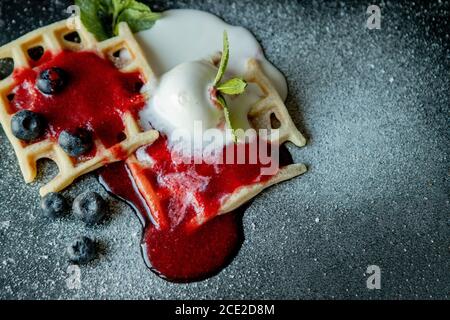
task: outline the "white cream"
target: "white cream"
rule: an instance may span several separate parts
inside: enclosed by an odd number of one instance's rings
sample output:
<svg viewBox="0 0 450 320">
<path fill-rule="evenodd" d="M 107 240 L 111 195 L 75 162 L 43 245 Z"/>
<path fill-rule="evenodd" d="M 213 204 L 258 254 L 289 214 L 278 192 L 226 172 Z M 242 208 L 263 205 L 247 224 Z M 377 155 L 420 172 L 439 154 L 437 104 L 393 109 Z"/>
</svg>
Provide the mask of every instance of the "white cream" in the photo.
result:
<svg viewBox="0 0 450 320">
<path fill-rule="evenodd" d="M 154 28 L 136 34 L 137 39 L 144 51 L 150 64 L 159 79 L 144 88 L 150 98 L 144 110 L 140 113 L 141 125 L 146 129 L 153 127 L 169 137 L 169 142 L 180 144 L 179 133 L 185 132 L 185 139 L 180 145 L 196 144 L 197 140 L 195 124 L 202 123 L 202 134 L 211 129 L 224 129 L 224 113 L 211 101 L 210 90 L 218 70 L 210 61 L 222 51 L 223 39 L 223 32 L 227 30 L 230 46 L 230 59 L 224 80 L 234 77 L 242 77 L 245 73 L 248 59 L 253 58 L 259 60 L 263 69 L 278 91 L 281 97 L 285 99 L 287 95 L 287 85 L 284 76 L 264 57 L 261 46 L 250 32 L 243 28 L 229 25 L 217 17 L 206 12 L 194 10 L 171 10 L 163 13 L 163 17 L 155 23 Z M 238 96 L 227 96 L 232 121 L 237 127 L 245 130 L 251 128 L 247 118 L 248 110 L 263 94 L 257 85 L 249 84 L 245 93 Z M 222 148 L 224 144 L 233 142 L 231 135 L 222 131 L 222 136 L 214 141 L 215 148 Z M 188 149 L 197 153 L 198 148 L 189 145 Z M 203 136 L 203 146 L 208 138 Z M 175 143 L 171 136 L 178 136 Z"/>
<path fill-rule="evenodd" d="M 264 56 L 262 48 L 254 36 L 247 29 L 230 25 L 214 15 L 203 11 L 182 9 L 165 11 L 162 18 L 150 29 L 137 33 L 136 38 L 145 52 L 148 62 L 159 77 L 181 63 L 205 59 L 208 60 L 222 50 L 223 40 L 223 32 L 227 31 L 230 44 L 230 57 L 227 74 L 235 76 L 242 76 L 246 70 L 246 64 L 249 58 L 254 58 L 260 61 L 263 69 L 273 83 L 282 98 L 287 99 L 287 83 L 283 74 L 272 65 Z"/>
<path fill-rule="evenodd" d="M 210 92 L 218 69 L 211 64 L 203 61 L 181 63 L 177 66 L 162 76 L 158 83 L 146 89 L 151 97 L 146 108 L 140 113 L 141 119 L 146 119 L 147 122 L 141 121 L 145 129 L 150 129 L 150 124 L 170 136 L 176 130 L 182 130 L 188 133 L 194 132 L 194 125 L 196 121 L 201 121 L 204 130 L 218 128 L 223 121 L 224 116 L 222 111 L 211 101 Z"/>
</svg>

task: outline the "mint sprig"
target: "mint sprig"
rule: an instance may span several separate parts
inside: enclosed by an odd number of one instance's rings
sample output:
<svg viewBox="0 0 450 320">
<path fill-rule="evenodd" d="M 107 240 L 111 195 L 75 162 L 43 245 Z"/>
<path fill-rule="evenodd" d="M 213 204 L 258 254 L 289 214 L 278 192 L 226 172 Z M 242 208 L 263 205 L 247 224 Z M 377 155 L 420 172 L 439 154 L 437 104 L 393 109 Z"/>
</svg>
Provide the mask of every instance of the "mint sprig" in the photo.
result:
<svg viewBox="0 0 450 320">
<path fill-rule="evenodd" d="M 247 86 L 247 82 L 240 78 L 233 78 L 222 84 L 216 87 L 217 90 L 224 94 L 229 95 L 236 95 L 240 94 L 244 92 Z"/>
<path fill-rule="evenodd" d="M 116 36 L 119 32 L 117 28 L 120 22 L 124 21 L 127 22 L 130 27 L 131 31 L 138 32 L 144 30 L 150 29 L 161 16 L 161 13 L 152 12 L 149 7 L 142 3 L 135 1 L 131 1 L 130 5 L 118 13 L 115 32 Z"/>
<path fill-rule="evenodd" d="M 75 4 L 80 7 L 81 20 L 83 24 L 90 32 L 94 34 L 98 41 L 102 41 L 112 37 L 118 35 L 118 25 L 122 22 L 127 22 L 132 32 L 137 32 L 151 28 L 154 24 L 161 16 L 161 14 L 152 12 L 148 6 L 135 0 L 75 0 Z"/>
<path fill-rule="evenodd" d="M 81 21 L 86 28 L 100 41 L 106 40 L 111 37 L 111 32 L 108 32 L 104 26 L 104 22 L 107 16 L 109 16 L 108 7 L 103 5 L 103 1 L 80 0 L 76 0 L 75 3 L 80 9 L 80 15 Z"/>
<path fill-rule="evenodd" d="M 223 48 L 222 55 L 219 67 L 218 73 L 216 76 L 214 83 L 214 87 L 218 87 L 217 86 L 221 81 L 226 71 L 227 65 L 228 67 L 229 57 L 229 44 L 228 35 L 226 31 L 224 31 L 223 38 Z"/>
<path fill-rule="evenodd" d="M 236 133 L 236 129 L 231 120 L 230 111 L 225 98 L 224 95 L 235 95 L 242 94 L 245 90 L 248 85 L 246 81 L 240 78 L 233 78 L 229 80 L 222 84 L 220 84 L 225 74 L 228 65 L 229 59 L 229 43 L 228 36 L 226 31 L 224 31 L 223 40 L 223 50 L 218 72 L 215 79 L 214 83 L 214 87 L 217 92 L 216 98 L 219 105 L 223 108 L 226 122 L 227 126 L 232 130 L 233 138 L 236 144 L 238 140 Z"/>
<path fill-rule="evenodd" d="M 233 138 L 234 142 L 237 143 L 238 141 L 236 133 L 235 135 L 235 130 L 231 118 L 230 112 L 226 101 L 223 95 L 219 92 L 218 92 L 216 97 L 217 101 L 224 111 L 224 114 L 227 126 L 232 130 Z"/>
</svg>

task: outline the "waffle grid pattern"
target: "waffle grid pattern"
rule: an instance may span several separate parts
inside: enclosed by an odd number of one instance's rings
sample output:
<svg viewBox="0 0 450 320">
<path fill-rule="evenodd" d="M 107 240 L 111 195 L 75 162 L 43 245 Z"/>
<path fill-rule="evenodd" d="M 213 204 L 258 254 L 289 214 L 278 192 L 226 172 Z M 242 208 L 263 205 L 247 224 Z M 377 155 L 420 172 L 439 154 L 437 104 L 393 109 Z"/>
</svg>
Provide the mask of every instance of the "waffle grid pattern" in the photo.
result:
<svg viewBox="0 0 450 320">
<path fill-rule="evenodd" d="M 249 59 L 247 66 L 247 71 L 245 77 L 246 82 L 257 84 L 263 93 L 263 97 L 251 107 L 249 112 L 248 117 L 255 129 L 267 129 L 269 133 L 273 128 L 278 130 L 276 135 L 269 134 L 268 139 L 271 143 L 283 144 L 289 141 L 299 147 L 306 146 L 307 140 L 296 127 L 282 99 L 270 81 L 263 72 L 259 63 L 254 59 Z M 234 211 L 266 189 L 274 185 L 284 181 L 289 180 L 305 173 L 308 170 L 304 164 L 292 164 L 280 169 L 278 173 L 269 180 L 263 183 L 256 183 L 252 185 L 243 187 L 223 200 L 219 214 L 225 214 Z M 279 124 L 276 129 L 272 126 L 272 116 L 275 116 Z M 203 224 L 202 217 L 198 217 L 198 225 Z"/>
<path fill-rule="evenodd" d="M 41 196 L 54 192 L 60 191 L 72 184 L 74 180 L 107 164 L 122 160 L 125 155 L 130 155 L 138 148 L 144 145 L 153 143 L 160 135 L 155 131 L 142 132 L 136 119 L 129 112 L 123 116 L 125 140 L 107 149 L 99 141 L 95 141 L 97 152 L 95 157 L 87 160 L 76 160 L 68 156 L 57 143 L 49 139 L 33 143 L 26 144 L 15 137 L 11 130 L 11 119 L 12 115 L 9 110 L 9 97 L 15 85 L 12 74 L 0 81 L 0 122 L 8 138 L 14 149 L 24 178 L 27 183 L 33 182 L 37 174 L 37 161 L 44 158 L 51 159 L 57 164 L 59 171 L 58 175 L 40 189 Z M 113 61 L 118 69 L 123 72 L 141 72 L 145 82 L 150 81 L 154 76 L 139 46 L 135 40 L 127 24 L 123 22 L 119 27 L 119 36 L 100 42 L 82 26 L 79 20 L 73 25 L 79 26 L 75 30 L 68 21 L 61 21 L 34 31 L 0 48 L 0 59 L 11 58 L 14 62 L 14 69 L 30 67 L 31 58 L 29 55 L 30 49 L 41 48 L 45 51 L 58 52 L 63 50 L 78 51 L 94 51 L 102 57 Z M 117 53 L 126 50 L 128 58 L 125 63 L 117 57 Z M 66 40 L 70 34 L 79 38 L 75 41 Z"/>
</svg>

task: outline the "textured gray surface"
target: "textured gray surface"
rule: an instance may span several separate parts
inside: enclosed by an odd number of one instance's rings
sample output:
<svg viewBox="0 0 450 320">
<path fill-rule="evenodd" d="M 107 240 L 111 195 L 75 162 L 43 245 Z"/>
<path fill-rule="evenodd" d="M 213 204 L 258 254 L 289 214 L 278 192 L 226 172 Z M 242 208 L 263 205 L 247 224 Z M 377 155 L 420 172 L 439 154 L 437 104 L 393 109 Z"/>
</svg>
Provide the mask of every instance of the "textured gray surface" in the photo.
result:
<svg viewBox="0 0 450 320">
<path fill-rule="evenodd" d="M 289 108 L 299 126 L 304 128 L 311 141 L 305 149 L 290 148 L 296 161 L 308 162 L 310 170 L 305 176 L 278 186 L 258 197 L 247 211 L 244 219 L 246 240 L 237 258 L 219 275 L 207 281 L 186 285 L 174 285 L 160 279 L 146 269 L 139 251 L 140 226 L 132 211 L 112 198 L 110 218 L 103 226 L 88 231 L 72 218 L 50 224 L 40 217 L 38 207 L 38 183 L 28 186 L 23 183 L 12 149 L 1 131 L 0 159 L 0 298 L 290 298 L 449 298 L 450 286 L 449 234 L 450 222 L 449 185 L 449 106 L 450 100 L 449 1 L 435 1 L 431 4 L 422 5 L 408 1 L 381 2 L 383 18 L 381 30 L 368 31 L 365 27 L 367 5 L 358 2 L 298 1 L 192 1 L 153 1 L 154 8 L 201 8 L 220 15 L 228 22 L 248 27 L 262 42 L 268 56 L 287 76 L 290 88 Z M 64 10 L 71 1 L 2 1 L 0 5 L 0 43 L 4 44 L 33 29 L 65 17 Z M 104 242 L 107 250 L 98 263 L 82 269 L 82 289 L 73 291 L 66 289 L 67 263 L 63 255 L 65 244 L 84 232 Z M 368 265 L 380 265 L 382 272 L 382 290 L 374 292 L 366 290 L 364 274 Z M 88 188 L 101 190 L 94 176 L 87 176 L 65 193 L 71 197 Z M 41 167 L 48 172 L 54 170 L 53 165 L 45 163 Z M 44 174 L 41 181 L 48 180 L 50 176 Z"/>
</svg>

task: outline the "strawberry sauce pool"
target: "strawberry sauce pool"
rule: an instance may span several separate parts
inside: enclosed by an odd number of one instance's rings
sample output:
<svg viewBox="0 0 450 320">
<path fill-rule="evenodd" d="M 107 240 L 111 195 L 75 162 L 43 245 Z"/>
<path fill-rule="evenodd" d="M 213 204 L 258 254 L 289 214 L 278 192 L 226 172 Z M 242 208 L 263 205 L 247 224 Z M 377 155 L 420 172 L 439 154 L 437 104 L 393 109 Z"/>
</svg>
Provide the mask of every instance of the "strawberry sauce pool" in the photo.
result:
<svg viewBox="0 0 450 320">
<path fill-rule="evenodd" d="M 123 162 L 107 166 L 100 171 L 100 181 L 108 191 L 130 204 L 138 214 L 144 227 L 142 245 L 144 258 L 149 267 L 161 277 L 174 282 L 190 282 L 204 279 L 218 272 L 236 255 L 242 242 L 242 215 L 235 213 L 220 215 L 221 206 L 226 198 L 242 187 L 269 180 L 271 176 L 261 174 L 264 164 L 258 157 L 256 163 L 225 164 L 228 152 L 239 153 L 235 144 L 225 147 L 220 155 L 223 159 L 214 164 L 177 162 L 170 150 L 164 137 L 160 137 L 154 144 L 141 148 L 140 153 L 145 155 L 145 160 L 140 161 L 134 156 Z M 111 61 L 102 58 L 93 52 L 70 52 L 64 51 L 56 55 L 47 52 L 41 59 L 32 63 L 31 67 L 15 70 L 14 74 L 15 86 L 10 104 L 11 113 L 26 109 L 43 115 L 48 124 L 45 138 L 56 139 L 63 130 L 87 129 L 107 148 L 117 144 L 123 137 L 123 117 L 126 112 L 136 116 L 146 103 L 140 92 L 143 81 L 139 73 L 121 73 Z M 40 72 L 54 67 L 64 70 L 68 76 L 67 82 L 62 91 L 48 95 L 41 92 L 35 85 Z M 243 149 L 248 160 L 252 144 L 245 144 Z"/>
<path fill-rule="evenodd" d="M 187 234 L 181 227 L 172 231 L 168 230 L 163 231 L 157 228 L 151 216 L 150 209 L 141 195 L 140 191 L 136 188 L 134 180 L 126 164 L 122 162 L 113 164 L 100 170 L 100 180 L 103 186 L 111 193 L 128 203 L 136 212 L 144 227 L 142 243 L 142 252 L 147 266 L 159 276 L 173 282 L 189 282 L 201 280 L 213 275 L 222 269 L 237 253 L 240 247 L 242 239 L 241 222 L 241 215 L 235 213 L 218 217 L 201 227 L 192 234 Z"/>
<path fill-rule="evenodd" d="M 122 119 L 124 114 L 128 112 L 135 115 L 141 110 L 145 103 L 144 97 L 139 92 L 143 82 L 140 73 L 121 73 L 110 60 L 104 59 L 93 52 L 77 52 L 63 51 L 54 55 L 48 51 L 37 61 L 31 61 L 31 68 L 24 68 L 15 70 L 13 76 L 16 85 L 13 91 L 13 97 L 10 103 L 11 113 L 24 109 L 36 112 L 44 116 L 48 124 L 46 138 L 57 139 L 62 130 L 75 130 L 81 128 L 87 129 L 108 148 L 119 142 L 123 137 L 124 126 Z M 58 67 L 65 71 L 68 76 L 67 83 L 61 92 L 49 95 L 40 92 L 36 86 L 36 82 L 40 72 L 53 67 Z"/>
<path fill-rule="evenodd" d="M 237 212 L 220 216 L 218 215 L 222 199 L 244 186 L 269 180 L 271 176 L 262 176 L 260 173 L 263 166 L 259 161 L 254 164 L 180 164 L 173 159 L 165 138 L 161 137 L 158 141 L 142 150 L 150 161 L 146 163 L 134 160 L 113 164 L 100 170 L 100 182 L 109 192 L 130 204 L 138 214 L 144 227 L 142 245 L 144 258 L 148 266 L 161 277 L 173 282 L 189 282 L 201 280 L 218 273 L 238 252 L 243 239 L 241 214 Z M 195 222 L 200 215 L 202 223 Z"/>
</svg>

